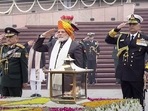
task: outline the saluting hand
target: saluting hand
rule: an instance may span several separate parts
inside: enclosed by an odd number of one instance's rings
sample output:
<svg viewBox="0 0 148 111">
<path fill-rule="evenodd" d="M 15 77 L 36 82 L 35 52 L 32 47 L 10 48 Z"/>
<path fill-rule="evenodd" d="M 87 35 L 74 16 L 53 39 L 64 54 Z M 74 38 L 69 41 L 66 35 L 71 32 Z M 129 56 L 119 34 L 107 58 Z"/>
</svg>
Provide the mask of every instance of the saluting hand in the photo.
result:
<svg viewBox="0 0 148 111">
<path fill-rule="evenodd" d="M 4 32 L 3 34 L 0 35 L 0 41 L 2 41 L 2 40 L 5 36 Z"/>
<path fill-rule="evenodd" d="M 31 46 L 33 46 L 34 42 L 34 40 L 30 40 L 29 42 L 28 40 L 28 45 Z"/>
<path fill-rule="evenodd" d="M 57 30 L 58 29 L 53 28 L 55 29 L 51 29 L 43 33 L 42 36 L 46 38 L 48 37 L 52 37 L 50 36 L 55 33 Z"/>
<path fill-rule="evenodd" d="M 82 40 L 84 41 L 89 39 L 89 36 L 87 36 Z"/>
<path fill-rule="evenodd" d="M 117 26 L 117 29 L 122 29 L 120 28 L 126 27 L 124 26 L 128 23 L 124 22 L 120 24 Z"/>
</svg>

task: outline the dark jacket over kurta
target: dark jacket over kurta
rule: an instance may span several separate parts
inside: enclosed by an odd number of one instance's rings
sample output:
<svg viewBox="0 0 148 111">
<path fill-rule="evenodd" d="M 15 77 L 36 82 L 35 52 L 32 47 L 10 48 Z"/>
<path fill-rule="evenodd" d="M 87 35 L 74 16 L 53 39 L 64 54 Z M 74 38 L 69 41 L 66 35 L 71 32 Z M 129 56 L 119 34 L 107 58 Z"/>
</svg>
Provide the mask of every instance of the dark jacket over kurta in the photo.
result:
<svg viewBox="0 0 148 111">
<path fill-rule="evenodd" d="M 75 60 L 74 62 L 77 66 L 82 67 L 83 67 L 83 53 L 82 46 L 76 42 L 74 41 L 72 41 L 72 42 L 69 49 L 68 53 L 72 59 L 73 58 Z M 49 61 L 50 59 L 51 53 L 56 41 L 56 39 L 52 38 L 50 40 L 47 44 L 43 44 L 44 40 L 44 38 L 38 38 L 38 39 L 34 45 L 34 49 L 37 51 L 42 52 L 48 52 L 49 54 Z M 71 78 L 66 78 L 68 77 L 64 76 L 64 81 L 65 81 L 64 83 L 65 91 L 69 91 L 71 89 L 67 86 L 71 84 L 72 80 Z M 67 87 L 69 88 L 66 88 Z"/>
<path fill-rule="evenodd" d="M 118 36 L 120 37 L 114 37 L 115 35 L 108 34 L 105 40 L 107 43 L 112 44 L 117 44 L 118 51 L 119 55 L 119 60 L 118 65 L 116 71 L 116 77 L 122 80 L 127 81 L 143 81 L 143 77 L 145 68 L 145 53 L 147 53 L 148 51 L 148 46 L 139 45 L 135 44 L 137 43 L 137 40 L 144 39 L 144 40 L 148 40 L 148 37 L 145 35 L 139 32 L 138 32 L 136 36 L 133 41 L 130 41 L 130 34 L 126 33 L 122 33 Z M 121 51 L 120 49 L 125 49 Z M 128 50 L 127 48 L 128 46 Z"/>
<path fill-rule="evenodd" d="M 83 67 L 83 53 L 82 46 L 76 42 L 74 41 L 72 41 L 68 54 L 69 54 L 71 58 L 75 59 L 75 64 L 80 67 Z M 34 49 L 37 51 L 42 52 L 49 52 L 49 59 L 50 61 L 51 52 L 56 41 L 57 40 L 53 38 L 48 42 L 50 43 L 44 44 L 43 45 L 44 39 L 45 38 L 38 38 L 38 39 L 34 45 Z"/>
</svg>

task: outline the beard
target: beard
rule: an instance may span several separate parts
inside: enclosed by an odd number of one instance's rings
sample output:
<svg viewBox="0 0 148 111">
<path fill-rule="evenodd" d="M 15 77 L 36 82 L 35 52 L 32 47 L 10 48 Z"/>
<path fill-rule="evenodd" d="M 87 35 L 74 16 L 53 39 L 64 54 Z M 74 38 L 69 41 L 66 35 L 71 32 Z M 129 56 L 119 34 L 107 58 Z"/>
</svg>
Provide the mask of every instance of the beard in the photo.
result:
<svg viewBox="0 0 148 111">
<path fill-rule="evenodd" d="M 70 37 L 66 37 L 62 38 L 59 38 L 57 39 L 61 42 L 65 41 Z"/>
</svg>

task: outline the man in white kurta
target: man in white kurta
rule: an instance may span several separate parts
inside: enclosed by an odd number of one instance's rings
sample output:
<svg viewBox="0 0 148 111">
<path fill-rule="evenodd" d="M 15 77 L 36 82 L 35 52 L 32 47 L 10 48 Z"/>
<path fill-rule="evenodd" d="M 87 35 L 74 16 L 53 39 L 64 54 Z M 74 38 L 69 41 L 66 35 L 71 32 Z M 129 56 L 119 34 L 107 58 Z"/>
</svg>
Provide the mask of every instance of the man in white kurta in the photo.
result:
<svg viewBox="0 0 148 111">
<path fill-rule="evenodd" d="M 41 89 L 41 82 L 45 80 L 45 74 L 44 74 L 42 69 L 45 65 L 45 54 L 34 50 L 32 47 L 34 43 L 34 40 L 29 40 L 31 41 L 27 41 L 29 42 L 25 44 L 26 49 L 27 49 L 29 54 L 28 63 L 28 72 L 29 76 L 28 76 L 30 81 L 30 85 L 32 92 L 31 98 L 32 97 L 36 97 L 34 96 L 41 97 L 41 93 L 40 95 Z"/>
</svg>

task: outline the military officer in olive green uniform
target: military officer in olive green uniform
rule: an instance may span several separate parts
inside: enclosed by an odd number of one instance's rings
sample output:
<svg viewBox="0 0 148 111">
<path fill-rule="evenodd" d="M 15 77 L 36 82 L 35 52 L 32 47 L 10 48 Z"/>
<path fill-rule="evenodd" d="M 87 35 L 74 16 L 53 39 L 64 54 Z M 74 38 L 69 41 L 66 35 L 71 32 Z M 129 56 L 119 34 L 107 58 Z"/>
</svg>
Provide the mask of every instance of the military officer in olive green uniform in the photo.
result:
<svg viewBox="0 0 148 111">
<path fill-rule="evenodd" d="M 21 97 L 22 95 L 22 88 L 25 88 L 27 86 L 28 78 L 28 69 L 27 64 L 28 66 L 28 60 L 27 56 L 28 54 L 24 46 L 18 43 L 18 36 L 19 32 L 13 28 L 8 27 L 5 29 L 5 33 L 6 43 L 2 44 L 0 48 L 0 64 L 2 71 L 1 83 L 2 89 L 2 96 L 9 97 L 7 96 L 14 97 Z"/>
<path fill-rule="evenodd" d="M 141 16 L 134 14 L 127 16 L 128 20 L 126 23 L 124 22 L 120 24 L 115 28 L 110 31 L 107 36 L 105 40 L 107 43 L 112 44 L 117 44 L 117 49 L 118 51 L 117 56 L 119 57 L 118 62 L 118 64 L 116 70 L 116 77 L 120 79 L 121 83 L 123 98 L 130 98 L 139 99 L 142 106 L 143 106 L 143 98 L 144 80 L 145 62 L 145 54 L 148 53 L 148 44 L 145 42 L 148 41 L 148 36 L 144 35 L 146 34 L 141 33 L 141 25 L 140 25 L 143 20 L 143 19 Z M 121 28 L 125 27 L 127 24 L 129 28 L 129 32 L 125 33 L 121 33 L 118 32 L 122 29 Z M 119 35 L 119 36 L 116 35 L 119 33 Z"/>
<path fill-rule="evenodd" d="M 95 84 L 96 82 L 95 75 L 96 77 L 96 70 L 97 66 L 96 61 L 97 63 L 97 57 L 99 56 L 100 52 L 100 47 L 98 41 L 94 40 L 94 37 L 95 33 L 89 32 L 91 33 L 87 33 L 87 35 L 81 42 L 83 43 L 86 50 L 87 61 L 86 65 L 87 63 L 87 67 L 88 69 L 92 69 L 94 70 L 93 72 L 89 72 L 88 75 L 88 83 L 91 84 Z"/>
</svg>

